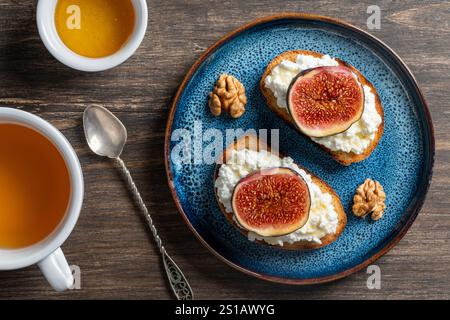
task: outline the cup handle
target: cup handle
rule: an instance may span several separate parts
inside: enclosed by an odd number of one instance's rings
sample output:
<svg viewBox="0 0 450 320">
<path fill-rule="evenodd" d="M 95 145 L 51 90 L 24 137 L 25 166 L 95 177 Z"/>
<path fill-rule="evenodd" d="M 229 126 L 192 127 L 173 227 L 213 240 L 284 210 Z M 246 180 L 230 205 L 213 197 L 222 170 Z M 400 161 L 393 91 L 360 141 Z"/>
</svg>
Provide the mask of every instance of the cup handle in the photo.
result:
<svg viewBox="0 0 450 320">
<path fill-rule="evenodd" d="M 74 280 L 73 276 L 67 261 L 60 247 L 37 264 L 39 268 L 53 289 L 59 292 L 64 291 L 72 287 Z"/>
</svg>

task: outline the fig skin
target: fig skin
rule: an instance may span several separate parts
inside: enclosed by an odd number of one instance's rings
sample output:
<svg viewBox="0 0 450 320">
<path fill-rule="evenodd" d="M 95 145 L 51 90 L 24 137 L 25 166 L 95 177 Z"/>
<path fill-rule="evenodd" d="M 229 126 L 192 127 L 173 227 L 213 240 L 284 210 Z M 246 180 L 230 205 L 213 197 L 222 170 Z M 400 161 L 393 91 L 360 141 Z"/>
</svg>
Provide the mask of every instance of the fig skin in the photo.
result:
<svg viewBox="0 0 450 320">
<path fill-rule="evenodd" d="M 332 136 L 346 131 L 356 122 L 361 118 L 364 111 L 365 98 L 364 94 L 364 90 L 360 80 L 357 75 L 349 67 L 345 66 L 324 66 L 307 69 L 299 73 L 291 82 L 289 86 L 286 98 L 287 98 L 287 109 L 296 126 L 301 132 L 310 137 L 317 138 Z M 353 76 L 354 79 L 357 85 L 360 96 L 359 103 L 359 109 L 355 116 L 354 116 L 348 121 L 340 125 L 324 125 L 323 129 L 310 129 L 305 126 L 302 126 L 294 113 L 293 108 L 294 108 L 291 97 L 292 90 L 294 90 L 295 86 L 299 80 L 305 78 L 315 72 L 314 76 L 318 76 L 321 72 L 338 73 L 342 73 Z"/>
<path fill-rule="evenodd" d="M 308 222 L 311 203 L 311 197 L 308 185 L 301 175 L 289 168 L 281 167 L 276 167 L 270 168 L 261 169 L 251 173 L 240 180 L 234 189 L 232 197 L 232 206 L 233 212 L 240 227 L 248 231 L 252 231 L 261 236 L 268 237 L 282 236 L 293 232 L 304 226 Z M 303 212 L 299 214 L 290 221 L 282 223 L 274 223 L 271 225 L 268 223 L 264 224 L 263 227 L 259 228 L 246 222 L 237 208 L 237 197 L 239 192 L 245 184 L 254 181 L 260 177 L 269 176 L 273 176 L 275 175 L 288 175 L 299 179 L 300 183 L 304 186 L 306 199 L 304 205 Z"/>
</svg>

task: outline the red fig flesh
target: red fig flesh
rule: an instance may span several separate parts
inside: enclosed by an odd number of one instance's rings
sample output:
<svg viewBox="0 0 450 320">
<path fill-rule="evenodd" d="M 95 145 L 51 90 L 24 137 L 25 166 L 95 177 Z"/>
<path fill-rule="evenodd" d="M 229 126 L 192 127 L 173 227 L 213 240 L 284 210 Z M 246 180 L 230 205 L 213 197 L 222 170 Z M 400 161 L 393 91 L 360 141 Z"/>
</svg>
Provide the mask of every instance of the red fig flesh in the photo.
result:
<svg viewBox="0 0 450 320">
<path fill-rule="evenodd" d="M 279 236 L 291 233 L 304 226 L 308 220 L 311 201 L 308 186 L 301 176 L 294 171 L 288 168 L 271 168 L 260 170 L 250 174 L 239 181 L 234 190 L 232 197 L 232 207 L 236 218 L 240 225 L 247 230 L 252 231 L 262 236 Z"/>
<path fill-rule="evenodd" d="M 311 137 L 323 137 L 337 134 L 346 130 L 361 117 L 364 109 L 364 93 L 363 88 L 356 75 L 352 70 L 345 66 L 319 67 L 303 71 L 293 79 L 290 85 L 287 96 L 287 103 L 289 112 L 300 131 Z"/>
</svg>

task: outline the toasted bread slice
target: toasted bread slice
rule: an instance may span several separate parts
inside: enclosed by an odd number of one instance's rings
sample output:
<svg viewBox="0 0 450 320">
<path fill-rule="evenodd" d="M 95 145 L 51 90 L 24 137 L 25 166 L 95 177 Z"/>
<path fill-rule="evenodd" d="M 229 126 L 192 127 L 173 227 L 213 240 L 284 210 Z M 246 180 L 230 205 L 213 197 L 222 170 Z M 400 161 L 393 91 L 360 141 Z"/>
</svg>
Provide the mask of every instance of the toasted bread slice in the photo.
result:
<svg viewBox="0 0 450 320">
<path fill-rule="evenodd" d="M 304 168 L 298 166 L 311 175 L 314 184 L 318 185 L 322 191 L 330 194 L 333 199 L 333 205 L 338 217 L 338 225 L 335 234 L 329 234 L 323 237 L 320 244 L 313 242 L 304 240 L 293 243 L 286 243 L 282 246 L 275 245 L 271 245 L 262 240 L 255 240 L 260 244 L 277 247 L 282 249 L 291 250 L 308 250 L 321 248 L 335 241 L 342 234 L 347 222 L 347 217 L 339 197 L 331 186 Z M 248 149 L 257 151 L 262 150 L 271 151 L 270 147 L 260 141 L 254 135 L 246 135 L 237 140 L 235 143 L 227 147 L 218 159 L 221 160 L 219 164 L 217 164 L 214 176 L 214 182 L 218 177 L 219 170 L 222 163 L 226 163 L 232 150 L 237 150 Z M 217 189 L 215 187 L 215 191 L 217 202 L 222 212 L 230 223 L 238 229 L 243 235 L 248 236 L 248 231 L 241 228 L 233 218 L 233 213 L 227 212 L 224 206 L 219 200 L 217 193 Z M 277 150 L 273 150 L 274 153 L 277 154 Z"/>
<path fill-rule="evenodd" d="M 339 65 L 344 65 L 350 68 L 356 74 L 357 74 L 362 85 L 366 85 L 370 87 L 375 96 L 376 110 L 381 117 L 382 121 L 378 128 L 375 138 L 362 154 L 356 154 L 352 152 L 333 151 L 323 145 L 317 144 L 327 152 L 337 161 L 343 165 L 347 166 L 353 163 L 362 161 L 368 157 L 373 152 L 382 136 L 384 129 L 384 115 L 382 105 L 375 87 L 354 67 L 339 59 L 335 58 Z M 278 107 L 277 100 L 270 89 L 266 88 L 265 83 L 266 77 L 271 74 L 272 70 L 283 61 L 288 60 L 295 62 L 298 55 L 300 54 L 313 56 L 319 58 L 323 56 L 323 54 L 317 52 L 302 50 L 294 50 L 292 51 L 287 51 L 274 58 L 267 67 L 260 81 L 260 88 L 265 98 L 270 109 L 276 113 L 280 117 L 296 129 L 297 128 L 289 113 L 286 109 Z M 297 131 L 301 134 L 300 130 Z"/>
</svg>

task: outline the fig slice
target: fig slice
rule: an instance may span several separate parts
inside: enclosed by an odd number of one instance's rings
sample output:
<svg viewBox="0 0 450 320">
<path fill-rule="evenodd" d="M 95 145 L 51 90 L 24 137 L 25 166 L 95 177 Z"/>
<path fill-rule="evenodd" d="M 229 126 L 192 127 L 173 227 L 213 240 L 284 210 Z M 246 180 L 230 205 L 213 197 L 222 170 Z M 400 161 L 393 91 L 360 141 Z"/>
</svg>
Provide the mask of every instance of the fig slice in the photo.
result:
<svg viewBox="0 0 450 320">
<path fill-rule="evenodd" d="M 308 220 L 311 202 L 309 189 L 307 184 L 301 176 L 291 169 L 282 167 L 275 167 L 256 171 L 241 179 L 236 186 L 233 192 L 232 199 L 232 207 L 236 218 L 241 227 L 249 231 L 252 231 L 262 236 L 279 236 L 291 233 L 304 226 Z"/>
<path fill-rule="evenodd" d="M 288 90 L 287 97 L 287 104 L 289 112 L 298 129 L 305 134 L 311 137 L 323 137 L 337 134 L 345 131 L 354 123 L 360 119 L 364 110 L 364 90 L 356 74 L 349 68 L 345 66 L 330 66 L 326 67 L 319 67 L 305 70 L 296 76 L 292 81 Z"/>
</svg>

